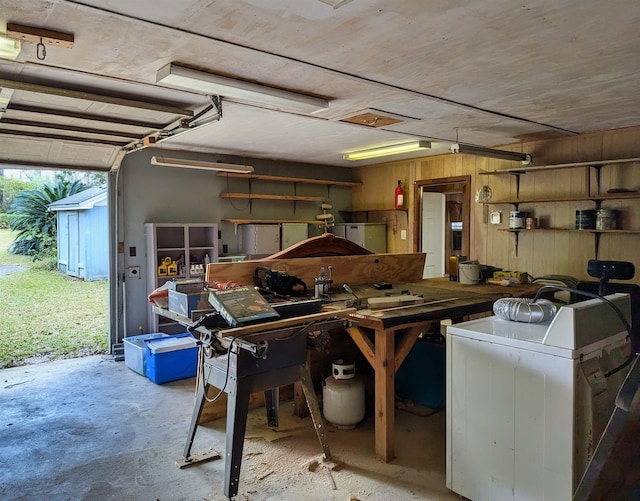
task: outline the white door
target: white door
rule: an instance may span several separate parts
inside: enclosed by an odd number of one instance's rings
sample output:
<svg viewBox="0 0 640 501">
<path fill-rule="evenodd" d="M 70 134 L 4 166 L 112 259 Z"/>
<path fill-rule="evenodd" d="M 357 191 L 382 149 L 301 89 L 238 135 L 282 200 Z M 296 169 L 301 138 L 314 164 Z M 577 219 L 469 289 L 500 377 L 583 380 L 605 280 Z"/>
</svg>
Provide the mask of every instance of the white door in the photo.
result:
<svg viewBox="0 0 640 501">
<path fill-rule="evenodd" d="M 444 193 L 422 192 L 422 220 L 421 247 L 422 251 L 427 253 L 423 275 L 423 278 L 443 277 L 445 270 L 445 198 Z"/>
</svg>

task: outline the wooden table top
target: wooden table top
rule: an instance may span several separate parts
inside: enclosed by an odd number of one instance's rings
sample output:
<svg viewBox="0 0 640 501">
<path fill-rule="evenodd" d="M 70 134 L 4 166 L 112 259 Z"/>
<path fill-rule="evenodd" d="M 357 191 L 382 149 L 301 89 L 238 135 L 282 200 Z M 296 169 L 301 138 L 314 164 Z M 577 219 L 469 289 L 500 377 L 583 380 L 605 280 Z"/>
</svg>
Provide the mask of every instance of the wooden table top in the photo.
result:
<svg viewBox="0 0 640 501">
<path fill-rule="evenodd" d="M 370 285 L 352 287 L 355 294 L 362 299 L 400 293 L 406 291 L 414 295 L 421 295 L 424 299 L 424 304 L 399 307 L 377 310 L 361 309 L 350 316 L 366 327 L 389 329 L 419 322 L 442 320 L 448 318 L 460 318 L 468 315 L 490 311 L 494 302 L 502 297 L 532 297 L 540 286 L 532 284 L 513 286 L 504 286 L 488 284 L 465 285 L 442 278 L 436 278 L 410 282 L 394 283 L 392 288 L 387 290 L 379 290 Z M 354 298 L 350 294 L 341 291 L 331 295 L 333 302 L 331 307 L 344 307 L 344 301 Z"/>
</svg>

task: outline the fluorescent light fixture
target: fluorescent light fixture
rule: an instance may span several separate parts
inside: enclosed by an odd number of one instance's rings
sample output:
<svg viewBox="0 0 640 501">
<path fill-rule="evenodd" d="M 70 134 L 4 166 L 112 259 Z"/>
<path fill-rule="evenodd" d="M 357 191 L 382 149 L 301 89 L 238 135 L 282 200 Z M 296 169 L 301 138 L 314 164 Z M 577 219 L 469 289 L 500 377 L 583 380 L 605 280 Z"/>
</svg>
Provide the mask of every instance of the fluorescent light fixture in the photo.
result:
<svg viewBox="0 0 640 501">
<path fill-rule="evenodd" d="M 20 52 L 21 48 L 21 41 L 7 36 L 3 34 L 0 34 L 0 58 L 4 59 L 15 60 L 18 56 Z"/>
<path fill-rule="evenodd" d="M 193 169 L 240 173 L 252 173 L 255 169 L 251 166 L 243 165 L 201 161 L 152 156 L 151 160 L 151 164 L 161 166 L 185 168 Z"/>
<path fill-rule="evenodd" d="M 524 165 L 528 165 L 532 163 L 533 159 L 530 154 L 507 151 L 462 144 L 457 143 L 453 143 L 450 148 L 451 153 L 459 153 L 485 157 L 506 160 L 519 161 Z"/>
<path fill-rule="evenodd" d="M 365 150 L 351 152 L 343 155 L 343 159 L 353 161 L 380 157 L 403 154 L 431 148 L 431 143 L 428 141 L 419 140 L 421 141 L 413 141 L 405 143 L 391 145 Z"/>
<path fill-rule="evenodd" d="M 272 109 L 297 113 L 311 114 L 327 109 L 329 105 L 326 100 L 232 78 L 192 69 L 170 63 L 157 71 L 156 82 L 166 84 L 170 86 L 204 93 L 208 95 L 218 95 L 238 102 L 257 105 Z"/>
</svg>

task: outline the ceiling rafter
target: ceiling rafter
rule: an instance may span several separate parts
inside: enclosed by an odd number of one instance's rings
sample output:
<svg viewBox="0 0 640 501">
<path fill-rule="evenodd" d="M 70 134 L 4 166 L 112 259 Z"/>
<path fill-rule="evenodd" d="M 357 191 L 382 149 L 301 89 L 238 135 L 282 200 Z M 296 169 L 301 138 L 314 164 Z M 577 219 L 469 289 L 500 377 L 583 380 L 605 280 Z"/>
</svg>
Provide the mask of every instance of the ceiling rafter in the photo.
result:
<svg viewBox="0 0 640 501">
<path fill-rule="evenodd" d="M 155 123 L 109 116 L 75 112 L 67 110 L 9 103 L 6 110 L 7 112 L 16 111 L 30 114 L 49 115 L 67 118 L 73 118 L 88 121 L 97 122 L 112 123 L 125 126 L 149 129 L 160 129 L 172 124 L 174 120 L 161 124 Z"/>
<path fill-rule="evenodd" d="M 28 92 L 52 95 L 74 99 L 97 102 L 126 107 L 173 114 L 177 115 L 192 116 L 193 112 L 190 110 L 164 104 L 117 97 L 107 95 L 74 90 L 51 86 L 47 85 L 43 85 L 7 79 L 0 79 L 0 88 L 6 88 Z"/>
</svg>

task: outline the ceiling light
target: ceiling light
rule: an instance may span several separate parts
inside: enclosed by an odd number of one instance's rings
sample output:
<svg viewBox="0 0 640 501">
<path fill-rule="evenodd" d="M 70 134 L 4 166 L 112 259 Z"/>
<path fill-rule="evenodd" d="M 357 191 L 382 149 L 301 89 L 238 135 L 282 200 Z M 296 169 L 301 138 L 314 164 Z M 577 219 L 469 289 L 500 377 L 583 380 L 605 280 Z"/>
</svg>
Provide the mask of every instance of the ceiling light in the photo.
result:
<svg viewBox="0 0 640 501">
<path fill-rule="evenodd" d="M 21 41 L 7 36 L 3 34 L 0 34 L 0 58 L 5 59 L 15 60 L 18 56 L 20 52 L 21 48 Z"/>
<path fill-rule="evenodd" d="M 459 153 L 485 157 L 506 160 L 519 161 L 524 165 L 528 165 L 532 163 L 533 159 L 530 154 L 507 151 L 475 146 L 456 143 L 453 143 L 450 148 L 451 153 Z"/>
<path fill-rule="evenodd" d="M 343 159 L 353 161 L 388 156 L 408 153 L 431 148 L 431 143 L 428 141 L 422 141 L 423 140 L 385 146 L 366 150 L 350 152 L 343 155 Z"/>
<path fill-rule="evenodd" d="M 156 82 L 184 89 L 198 91 L 210 95 L 217 95 L 242 103 L 253 104 L 280 111 L 311 114 L 327 109 L 329 104 L 326 100 L 236 79 L 201 71 L 195 70 L 171 63 L 158 70 L 156 77 Z"/>
<path fill-rule="evenodd" d="M 210 170 L 226 172 L 245 173 L 251 173 L 255 170 L 252 166 L 214 162 L 198 161 L 194 160 L 170 158 L 152 156 L 151 160 L 151 164 L 161 166 L 195 169 L 204 170 Z"/>
</svg>

